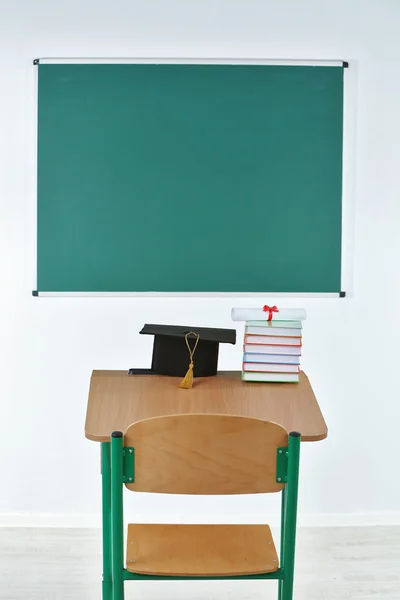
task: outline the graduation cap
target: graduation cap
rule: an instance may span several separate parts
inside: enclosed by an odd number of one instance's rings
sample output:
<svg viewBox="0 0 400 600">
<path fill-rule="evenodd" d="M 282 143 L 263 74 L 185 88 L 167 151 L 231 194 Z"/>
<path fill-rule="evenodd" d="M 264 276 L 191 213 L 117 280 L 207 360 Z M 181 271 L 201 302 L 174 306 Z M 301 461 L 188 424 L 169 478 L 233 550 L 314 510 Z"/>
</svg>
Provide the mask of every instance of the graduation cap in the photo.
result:
<svg viewBox="0 0 400 600">
<path fill-rule="evenodd" d="M 180 386 L 190 389 L 193 377 L 203 377 L 216 375 L 218 359 L 219 343 L 236 344 L 236 331 L 231 329 L 225 329 L 181 326 L 146 324 L 140 332 L 140 334 L 154 335 L 153 355 L 151 371 L 158 374 L 180 377 L 186 377 Z"/>
</svg>

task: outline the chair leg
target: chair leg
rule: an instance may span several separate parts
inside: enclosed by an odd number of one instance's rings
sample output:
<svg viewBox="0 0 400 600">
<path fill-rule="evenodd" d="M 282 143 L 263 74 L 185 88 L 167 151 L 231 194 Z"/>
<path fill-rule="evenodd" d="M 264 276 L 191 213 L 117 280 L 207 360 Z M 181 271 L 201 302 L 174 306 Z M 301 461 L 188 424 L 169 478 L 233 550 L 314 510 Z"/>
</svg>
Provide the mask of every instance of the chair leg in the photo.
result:
<svg viewBox="0 0 400 600">
<path fill-rule="evenodd" d="M 278 600 L 292 600 L 293 596 L 295 557 L 296 529 L 297 513 L 298 486 L 300 447 L 300 434 L 296 432 L 290 432 L 289 437 L 287 491 L 285 513 L 284 542 L 283 552 L 284 556 L 283 565 L 283 569 L 284 575 L 281 587 L 281 598 Z"/>
<path fill-rule="evenodd" d="M 112 600 L 112 582 L 110 581 L 104 581 L 104 579 L 103 578 L 102 587 L 102 600 Z"/>
<path fill-rule="evenodd" d="M 281 582 L 281 590 L 282 596 L 278 599 L 281 600 L 293 600 L 293 573 L 292 576 L 287 578 Z"/>
<path fill-rule="evenodd" d="M 112 600 L 112 574 L 111 551 L 111 471 L 110 442 L 101 442 L 101 465 L 102 487 L 102 540 L 103 562 L 102 600 Z"/>
<path fill-rule="evenodd" d="M 285 485 L 281 493 L 281 521 L 280 538 L 281 536 L 280 543 L 280 566 L 282 570 L 284 567 L 284 558 L 285 536 L 285 532 L 286 510 L 286 495 L 287 489 Z M 282 600 L 283 588 L 283 581 L 280 579 L 278 583 L 278 600 Z"/>
<path fill-rule="evenodd" d="M 119 582 L 117 577 L 116 581 L 114 578 L 113 585 L 113 593 L 112 600 L 124 600 L 124 583 L 121 576 L 121 578 Z"/>
</svg>

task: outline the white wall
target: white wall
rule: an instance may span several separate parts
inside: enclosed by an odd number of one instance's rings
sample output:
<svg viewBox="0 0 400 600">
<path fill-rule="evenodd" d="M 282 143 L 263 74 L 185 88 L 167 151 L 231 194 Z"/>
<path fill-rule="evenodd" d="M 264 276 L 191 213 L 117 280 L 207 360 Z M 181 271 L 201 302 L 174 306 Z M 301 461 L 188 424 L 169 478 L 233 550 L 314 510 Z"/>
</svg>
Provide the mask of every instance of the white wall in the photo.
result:
<svg viewBox="0 0 400 600">
<path fill-rule="evenodd" d="M 399 517 L 400 496 L 397 443 L 399 433 L 398 356 L 400 345 L 399 303 L 400 211 L 399 183 L 400 87 L 398 75 L 400 4 L 395 0 L 281 1 L 257 0 L 128 0 L 10 1 L 0 0 L 0 336 L 1 478 L 0 511 L 3 521 L 17 522 L 94 523 L 99 510 L 98 446 L 84 439 L 83 431 L 89 378 L 92 369 L 117 369 L 150 364 L 151 341 L 136 335 L 145 321 L 231 327 L 229 312 L 233 299 L 32 299 L 35 206 L 33 153 L 34 135 L 33 89 L 35 57 L 129 56 L 239 57 L 347 59 L 357 71 L 358 101 L 356 131 L 355 295 L 344 300 L 320 299 L 279 302 L 286 307 L 300 304 L 308 309 L 304 343 L 304 368 L 310 377 L 331 432 L 323 443 L 303 445 L 300 509 L 301 518 L 352 522 L 362 519 L 388 521 Z M 159 518 L 167 518 L 187 509 L 189 518 L 225 518 L 263 519 L 266 499 L 258 496 L 246 503 L 240 498 L 230 498 L 226 504 L 217 499 L 166 502 L 137 498 L 133 508 L 145 518 L 152 508 Z M 220 368 L 240 368 L 241 344 L 221 350 Z M 241 304 L 258 305 L 257 300 L 249 299 Z"/>
</svg>

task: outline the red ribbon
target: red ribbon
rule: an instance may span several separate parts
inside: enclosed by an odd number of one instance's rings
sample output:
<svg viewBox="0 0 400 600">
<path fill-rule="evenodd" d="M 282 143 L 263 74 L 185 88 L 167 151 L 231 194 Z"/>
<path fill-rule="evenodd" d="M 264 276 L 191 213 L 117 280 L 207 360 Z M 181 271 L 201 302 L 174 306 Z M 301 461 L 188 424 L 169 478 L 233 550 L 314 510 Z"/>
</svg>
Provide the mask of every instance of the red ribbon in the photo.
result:
<svg viewBox="0 0 400 600">
<path fill-rule="evenodd" d="M 276 313 L 280 311 L 279 310 L 275 305 L 272 307 L 268 307 L 270 306 L 266 305 L 263 307 L 263 311 L 265 312 L 269 312 L 268 319 L 266 320 L 271 321 L 273 317 L 273 313 L 276 312 Z"/>
</svg>

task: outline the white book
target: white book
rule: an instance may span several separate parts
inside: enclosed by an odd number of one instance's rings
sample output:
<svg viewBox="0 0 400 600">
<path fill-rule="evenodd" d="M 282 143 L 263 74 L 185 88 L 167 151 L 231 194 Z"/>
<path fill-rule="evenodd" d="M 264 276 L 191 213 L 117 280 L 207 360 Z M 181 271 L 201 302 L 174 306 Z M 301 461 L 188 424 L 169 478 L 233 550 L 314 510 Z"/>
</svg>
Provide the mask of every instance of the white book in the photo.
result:
<svg viewBox="0 0 400 600">
<path fill-rule="evenodd" d="M 244 321 L 253 320 L 268 321 L 270 313 L 264 310 L 262 306 L 258 308 L 233 308 L 231 312 L 231 317 L 233 321 Z M 306 319 L 306 310 L 293 308 L 293 309 L 278 308 L 278 312 L 271 312 L 272 319 L 269 320 L 297 320 L 302 321 Z"/>
<path fill-rule="evenodd" d="M 256 372 L 279 373 L 299 373 L 300 369 L 299 365 L 281 364 L 273 364 L 245 362 L 243 364 L 243 371 L 248 372 Z"/>
<path fill-rule="evenodd" d="M 282 321 L 278 320 L 264 321 L 254 320 L 245 321 L 247 326 L 256 326 L 266 328 L 270 328 L 274 329 L 279 328 L 289 328 L 302 329 L 302 325 L 301 321 L 295 320 L 286 321 L 282 320 Z"/>
<path fill-rule="evenodd" d="M 246 353 L 268 354 L 281 355 L 301 356 L 301 346 L 278 346 L 272 345 L 250 344 L 245 343 L 243 348 Z"/>
<path fill-rule="evenodd" d="M 243 362 L 262 363 L 275 364 L 296 365 L 300 365 L 300 357 L 298 356 L 272 354 L 245 352 L 243 358 Z"/>
<path fill-rule="evenodd" d="M 276 373 L 246 372 L 242 372 L 242 380 L 249 382 L 258 382 L 295 383 L 299 381 L 299 374 L 291 373 Z"/>
<path fill-rule="evenodd" d="M 261 335 L 245 335 L 244 340 L 246 344 L 273 345 L 301 346 L 301 337 L 284 337 Z"/>
<path fill-rule="evenodd" d="M 245 333 L 250 334 L 258 335 L 279 336 L 284 336 L 301 337 L 301 329 L 291 328 L 269 328 L 257 326 L 248 326 L 248 324 L 245 328 Z"/>
</svg>

